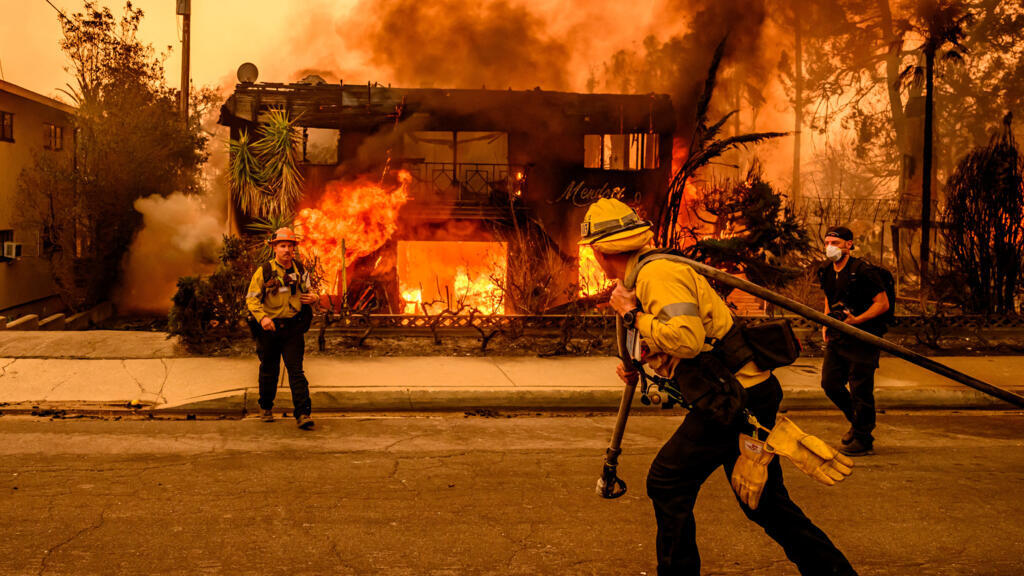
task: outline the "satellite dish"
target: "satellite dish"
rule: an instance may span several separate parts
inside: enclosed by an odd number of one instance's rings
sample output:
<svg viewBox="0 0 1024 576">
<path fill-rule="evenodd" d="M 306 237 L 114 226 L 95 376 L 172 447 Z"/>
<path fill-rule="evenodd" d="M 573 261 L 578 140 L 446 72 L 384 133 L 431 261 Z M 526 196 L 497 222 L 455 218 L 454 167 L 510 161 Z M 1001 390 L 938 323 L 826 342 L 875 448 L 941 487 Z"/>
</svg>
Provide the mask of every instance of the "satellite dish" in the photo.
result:
<svg viewBox="0 0 1024 576">
<path fill-rule="evenodd" d="M 258 69 L 254 63 L 246 62 L 239 67 L 237 71 L 237 77 L 240 83 L 254 83 L 258 77 Z"/>
</svg>

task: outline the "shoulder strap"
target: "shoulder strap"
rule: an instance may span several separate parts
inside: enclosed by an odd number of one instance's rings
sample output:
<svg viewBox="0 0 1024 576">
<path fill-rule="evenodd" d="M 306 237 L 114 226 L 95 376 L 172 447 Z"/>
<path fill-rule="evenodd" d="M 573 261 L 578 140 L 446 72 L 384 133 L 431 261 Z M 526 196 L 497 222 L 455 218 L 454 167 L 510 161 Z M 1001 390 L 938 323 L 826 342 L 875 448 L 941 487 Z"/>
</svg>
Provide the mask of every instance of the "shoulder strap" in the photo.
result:
<svg viewBox="0 0 1024 576">
<path fill-rule="evenodd" d="M 871 266 L 871 264 L 860 258 L 856 257 L 850 256 L 850 260 L 848 264 L 850 274 L 854 275 L 860 272 L 867 266 Z"/>
<path fill-rule="evenodd" d="M 264 301 L 266 298 L 266 285 L 269 280 L 274 273 L 272 267 L 271 263 L 272 262 L 268 261 L 263 263 L 261 267 L 262 271 L 262 282 L 260 288 L 260 293 L 261 301 Z"/>
<path fill-rule="evenodd" d="M 623 279 L 623 283 L 626 288 L 630 290 L 634 289 L 640 272 L 644 266 L 656 260 L 668 260 L 677 262 L 681 264 L 685 264 L 682 254 L 678 251 L 673 249 L 656 249 L 642 254 L 633 270 Z"/>
</svg>

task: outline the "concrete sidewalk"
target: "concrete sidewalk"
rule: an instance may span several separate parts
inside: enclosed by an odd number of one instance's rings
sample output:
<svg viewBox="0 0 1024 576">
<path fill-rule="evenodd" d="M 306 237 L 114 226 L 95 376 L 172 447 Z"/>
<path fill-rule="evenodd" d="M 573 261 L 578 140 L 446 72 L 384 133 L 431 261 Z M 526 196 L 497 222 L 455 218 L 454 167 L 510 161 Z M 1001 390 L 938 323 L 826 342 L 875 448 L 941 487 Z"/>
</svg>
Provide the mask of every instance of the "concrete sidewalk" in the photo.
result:
<svg viewBox="0 0 1024 576">
<path fill-rule="evenodd" d="M 140 402 L 145 410 L 170 413 L 207 413 L 237 416 L 256 411 L 257 359 L 185 356 L 166 335 L 149 333 L 63 332 L 18 339 L 4 333 L 0 339 L 0 411 L 27 411 L 37 409 L 104 410 L 123 409 L 132 401 Z M 389 357 L 367 358 L 308 356 L 305 363 L 315 412 L 467 410 L 616 410 L 623 387 L 613 373 L 617 360 L 609 357 L 538 358 L 534 357 Z M 883 358 L 876 379 L 876 399 L 879 409 L 1012 409 L 1010 405 L 895 358 Z M 819 387 L 821 358 L 801 358 L 795 365 L 776 371 L 786 393 L 782 409 L 834 409 Z M 1024 394 L 1024 357 L 943 357 L 936 360 L 992 384 Z M 280 410 L 290 410 L 290 396 L 283 375 L 277 405 Z"/>
</svg>

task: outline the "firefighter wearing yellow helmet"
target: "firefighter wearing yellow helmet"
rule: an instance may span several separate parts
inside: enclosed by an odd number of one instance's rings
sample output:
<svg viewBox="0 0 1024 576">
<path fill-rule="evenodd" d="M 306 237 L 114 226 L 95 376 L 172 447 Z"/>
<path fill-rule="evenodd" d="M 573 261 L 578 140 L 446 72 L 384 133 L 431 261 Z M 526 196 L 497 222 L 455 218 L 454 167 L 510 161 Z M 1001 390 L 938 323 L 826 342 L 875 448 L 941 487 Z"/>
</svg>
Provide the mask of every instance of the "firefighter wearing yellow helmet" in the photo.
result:
<svg viewBox="0 0 1024 576">
<path fill-rule="evenodd" d="M 856 574 L 847 559 L 790 499 L 784 486 L 780 462 L 764 452 L 764 443 L 757 441 L 743 449 L 741 438 L 750 439 L 743 410 L 750 412 L 763 426 L 774 427 L 783 389 L 773 374 L 748 361 L 739 366 L 729 366 L 735 391 L 693 400 L 684 421 L 654 459 L 647 476 L 647 492 L 652 501 L 658 526 L 656 545 L 659 576 L 700 574 L 700 558 L 697 546 L 693 509 L 701 485 L 721 465 L 732 482 L 744 513 L 778 542 L 803 574 L 826 575 Z M 616 372 L 625 382 L 637 382 L 637 367 L 648 366 L 657 377 L 675 382 L 680 390 L 692 389 L 692 381 L 710 381 L 710 349 L 736 343 L 733 316 L 705 278 L 686 265 L 653 248 L 651 224 L 640 218 L 631 208 L 617 199 L 601 199 L 590 205 L 581 227 L 581 245 L 591 245 L 605 274 L 618 282 L 609 301 L 628 328 L 627 346 L 635 366 L 620 365 Z M 803 435 L 796 427 L 779 427 L 789 435 L 777 445 L 798 444 Z M 838 464 L 815 460 L 813 466 L 831 473 Z M 732 474 L 742 467 L 745 474 Z"/>
<path fill-rule="evenodd" d="M 310 429 L 315 425 L 311 415 L 311 404 L 307 380 L 303 370 L 304 334 L 309 328 L 312 315 L 311 305 L 320 300 L 310 290 L 308 273 L 295 256 L 299 238 L 290 228 L 279 228 L 268 242 L 273 249 L 274 257 L 256 270 L 252 276 L 245 302 L 250 313 L 249 325 L 257 345 L 257 352 L 260 362 L 258 382 L 259 386 L 259 402 L 264 422 L 274 421 L 273 411 L 282 357 L 287 371 L 297 425 L 302 429 Z"/>
</svg>

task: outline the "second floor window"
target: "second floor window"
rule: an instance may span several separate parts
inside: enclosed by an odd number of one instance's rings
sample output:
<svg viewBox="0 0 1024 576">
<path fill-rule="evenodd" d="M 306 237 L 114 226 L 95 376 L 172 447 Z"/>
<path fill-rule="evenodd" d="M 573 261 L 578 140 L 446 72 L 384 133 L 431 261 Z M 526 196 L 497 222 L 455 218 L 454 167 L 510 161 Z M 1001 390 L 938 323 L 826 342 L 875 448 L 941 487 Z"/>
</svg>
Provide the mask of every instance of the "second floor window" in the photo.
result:
<svg viewBox="0 0 1024 576">
<path fill-rule="evenodd" d="M 63 127 L 52 124 L 44 124 L 44 148 L 48 150 L 63 150 Z"/>
<path fill-rule="evenodd" d="M 0 141 L 7 141 L 14 142 L 13 131 L 13 114 L 6 112 L 0 111 Z"/>
<path fill-rule="evenodd" d="M 632 133 L 628 134 L 588 134 L 584 136 L 584 167 L 608 170 L 631 170 L 656 169 L 659 165 L 659 153 L 658 149 L 659 135 L 651 133 Z"/>
</svg>

